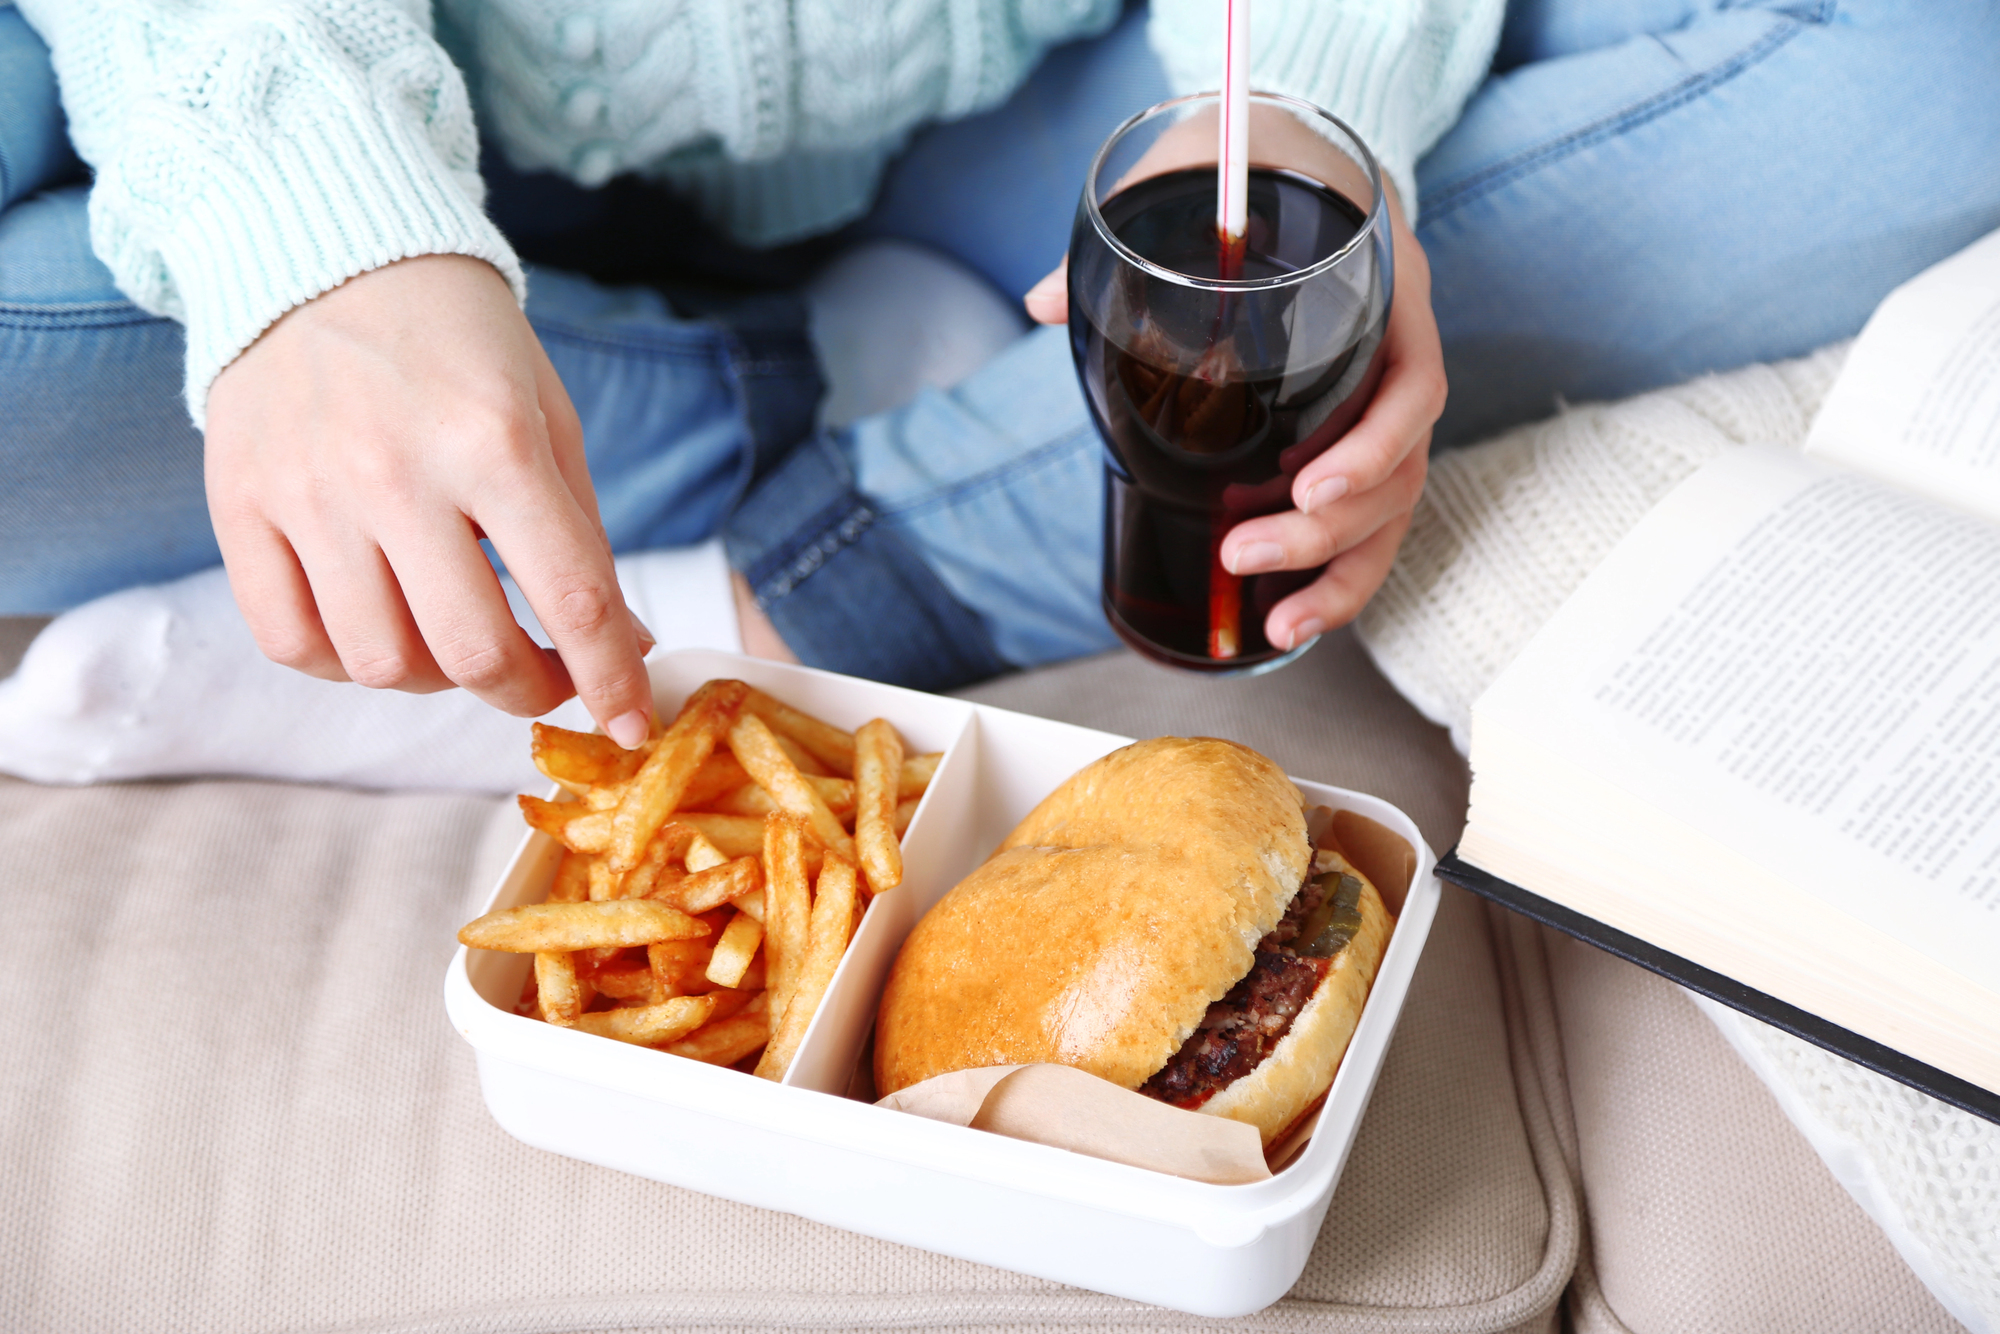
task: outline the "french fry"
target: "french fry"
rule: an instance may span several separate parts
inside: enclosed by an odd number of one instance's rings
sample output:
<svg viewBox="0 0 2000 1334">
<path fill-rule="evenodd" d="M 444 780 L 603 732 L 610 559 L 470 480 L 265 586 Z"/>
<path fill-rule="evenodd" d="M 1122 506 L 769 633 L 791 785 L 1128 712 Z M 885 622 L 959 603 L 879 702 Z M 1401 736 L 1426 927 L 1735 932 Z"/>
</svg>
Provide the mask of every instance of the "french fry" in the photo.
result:
<svg viewBox="0 0 2000 1334">
<path fill-rule="evenodd" d="M 547 900 L 551 903 L 583 902 L 589 898 L 589 878 L 591 864 L 596 860 L 592 856 L 563 849 Z"/>
<path fill-rule="evenodd" d="M 607 1010 L 579 1015 L 575 1026 L 582 1031 L 638 1045 L 654 1045 L 676 1041 L 703 1026 L 717 1005 L 709 996 L 683 996 L 646 1006 Z"/>
<path fill-rule="evenodd" d="M 524 905 L 490 912 L 461 929 L 458 939 L 469 947 L 509 952 L 532 953 L 646 945 L 673 940 L 706 938 L 710 933 L 708 925 L 668 905 L 649 900 L 624 899 L 598 902 Z"/>
<path fill-rule="evenodd" d="M 903 869 L 895 818 L 903 748 L 900 737 L 886 720 L 875 718 L 855 732 L 855 845 L 872 894 L 894 889 L 902 881 Z"/>
<path fill-rule="evenodd" d="M 763 939 L 764 929 L 762 923 L 746 914 L 738 914 L 724 930 L 709 961 L 706 974 L 708 980 L 722 987 L 736 988 L 742 985 L 752 959 Z"/>
<path fill-rule="evenodd" d="M 537 768 L 546 776 L 570 790 L 615 785 L 630 779 L 645 759 L 644 751 L 626 751 L 608 737 L 535 723 L 532 728 L 531 757 Z"/>
<path fill-rule="evenodd" d="M 612 870 L 606 857 L 600 855 L 592 858 L 589 867 L 588 896 L 590 901 L 604 901 L 626 897 L 623 884 L 627 877 Z"/>
<path fill-rule="evenodd" d="M 907 831 L 909 825 L 921 800 L 920 796 L 899 802 L 895 810 L 894 829 L 899 840 Z"/>
<path fill-rule="evenodd" d="M 761 691 L 752 688 L 745 702 L 745 710 L 766 722 L 778 734 L 793 741 L 828 767 L 838 776 L 852 777 L 854 772 L 854 739 L 852 735 L 778 701 Z"/>
<path fill-rule="evenodd" d="M 897 795 L 900 801 L 922 796 L 931 781 L 942 758 L 942 752 L 908 757 L 901 762 Z"/>
<path fill-rule="evenodd" d="M 829 850 L 851 861 L 855 856 L 852 839 L 819 794 L 782 751 L 764 720 L 746 712 L 730 728 L 727 741 L 732 752 L 781 809 L 805 819 L 812 834 Z"/>
<path fill-rule="evenodd" d="M 741 913 L 751 917 L 761 924 L 765 921 L 768 892 L 759 892 L 745 895 L 733 902 L 733 906 Z"/>
<path fill-rule="evenodd" d="M 810 898 L 803 852 L 809 836 L 804 820 L 786 812 L 776 812 L 765 818 L 765 931 L 764 952 L 774 1014 L 782 1014 L 796 987 L 809 942 Z"/>
<path fill-rule="evenodd" d="M 844 954 L 853 926 L 857 891 L 856 867 L 837 856 L 828 856 L 821 871 L 812 907 L 808 950 L 789 998 L 773 997 L 773 1012 L 781 1016 L 754 1073 L 761 1078 L 782 1081 Z"/>
<path fill-rule="evenodd" d="M 727 857 L 760 854 L 763 848 L 764 820 L 756 818 L 698 811 L 676 812 L 675 821 L 699 832 Z"/>
<path fill-rule="evenodd" d="M 698 831 L 693 831 L 683 859 L 686 870 L 691 874 L 722 865 L 731 860 L 704 835 Z"/>
<path fill-rule="evenodd" d="M 681 798 L 681 806 L 690 809 L 703 809 L 716 798 L 752 780 L 733 755 L 724 748 L 717 748 L 697 771 Z"/>
<path fill-rule="evenodd" d="M 759 1011 L 741 1013 L 733 1017 L 709 1024 L 686 1038 L 666 1045 L 663 1049 L 672 1054 L 715 1065 L 730 1066 L 747 1057 L 766 1044 L 769 1030 L 767 1013 Z"/>
<path fill-rule="evenodd" d="M 534 957 L 534 972 L 542 1017 L 547 1022 L 561 1026 L 574 1026 L 587 1001 L 583 995 L 572 957 L 569 953 L 559 951 L 537 952 Z"/>
<path fill-rule="evenodd" d="M 627 794 L 613 814 L 609 854 L 614 870 L 628 871 L 638 863 L 648 842 L 674 811 L 696 771 L 728 731 L 749 689 L 738 681 L 718 680 L 705 683 L 694 692 L 632 780 Z"/>
<path fill-rule="evenodd" d="M 783 809 L 764 788 L 752 781 L 712 800 L 711 809 L 719 812 L 760 817 L 775 809 Z M 852 780 L 802 774 L 805 782 L 819 792 L 820 796 L 836 819 L 847 819 L 855 812 L 856 788 Z"/>
<path fill-rule="evenodd" d="M 691 914 L 705 913 L 752 893 L 762 886 L 763 876 L 759 860 L 754 857 L 742 857 L 680 879 L 669 888 L 655 890 L 654 899 L 672 904 Z"/>
<path fill-rule="evenodd" d="M 610 812 L 594 810 L 585 802 L 553 802 L 521 794 L 517 800 L 529 825 L 559 840 L 574 852 L 599 852 L 608 846 L 611 829 Z"/>
<path fill-rule="evenodd" d="M 831 769 L 789 737 L 774 733 L 780 746 L 802 774 L 811 777 L 831 777 L 836 776 Z"/>
<path fill-rule="evenodd" d="M 664 942 L 648 946 L 648 964 L 656 986 L 664 997 L 688 994 L 692 991 L 709 989 L 704 985 L 692 985 L 698 981 L 705 982 L 705 971 L 712 953 L 709 941 L 688 941 Z"/>
<path fill-rule="evenodd" d="M 677 819 L 663 826 L 649 842 L 638 865 L 625 875 L 620 897 L 641 898 L 652 896 L 662 882 L 671 883 L 679 877 L 671 868 L 671 862 L 682 859 L 695 838 L 700 836 L 698 831 Z"/>
<path fill-rule="evenodd" d="M 650 1004 L 668 999 L 649 965 L 621 960 L 592 970 L 586 980 L 600 992 L 621 1001 L 637 1001 Z"/>
</svg>

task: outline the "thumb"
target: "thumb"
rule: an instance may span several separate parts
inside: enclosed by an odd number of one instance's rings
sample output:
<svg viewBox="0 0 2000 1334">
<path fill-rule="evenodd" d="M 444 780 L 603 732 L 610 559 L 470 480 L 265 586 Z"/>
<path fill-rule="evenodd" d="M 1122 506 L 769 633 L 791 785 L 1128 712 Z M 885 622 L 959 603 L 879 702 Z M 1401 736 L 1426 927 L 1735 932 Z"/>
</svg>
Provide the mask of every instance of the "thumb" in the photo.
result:
<svg viewBox="0 0 2000 1334">
<path fill-rule="evenodd" d="M 1030 317 L 1039 323 L 1051 325 L 1066 323 L 1069 317 L 1067 286 L 1067 255 L 1061 264 L 1026 293 L 1024 297 L 1024 305 Z"/>
</svg>

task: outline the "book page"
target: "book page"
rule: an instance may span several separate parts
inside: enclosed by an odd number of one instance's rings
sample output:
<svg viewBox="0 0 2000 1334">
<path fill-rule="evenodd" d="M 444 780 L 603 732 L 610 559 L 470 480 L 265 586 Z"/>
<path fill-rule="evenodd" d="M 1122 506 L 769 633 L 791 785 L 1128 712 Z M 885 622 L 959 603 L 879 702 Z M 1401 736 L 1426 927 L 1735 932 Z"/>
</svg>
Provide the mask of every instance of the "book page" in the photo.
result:
<svg viewBox="0 0 2000 1334">
<path fill-rule="evenodd" d="M 1811 429 L 1806 452 L 2000 523 L 2000 232 L 1996 232 L 1895 289 L 1868 321 Z"/>
<path fill-rule="evenodd" d="M 2000 528 L 1781 450 L 1755 447 L 1731 452 L 1703 467 L 1636 527 L 1474 708 L 1475 772 L 1480 722 L 1490 718 L 1714 839 L 1777 877 L 1992 991 L 2000 993 Z"/>
</svg>

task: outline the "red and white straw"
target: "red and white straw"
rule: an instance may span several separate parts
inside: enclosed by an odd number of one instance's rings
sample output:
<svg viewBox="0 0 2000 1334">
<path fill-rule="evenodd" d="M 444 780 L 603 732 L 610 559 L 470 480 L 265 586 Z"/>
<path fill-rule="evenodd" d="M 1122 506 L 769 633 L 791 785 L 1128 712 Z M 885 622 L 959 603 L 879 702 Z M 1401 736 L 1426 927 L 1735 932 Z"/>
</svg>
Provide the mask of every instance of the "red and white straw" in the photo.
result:
<svg viewBox="0 0 2000 1334">
<path fill-rule="evenodd" d="M 1224 0 L 1226 11 L 1223 79 L 1219 125 L 1217 233 L 1228 243 L 1240 243 L 1244 239 L 1247 223 L 1248 131 L 1248 71 L 1250 0 Z"/>
</svg>

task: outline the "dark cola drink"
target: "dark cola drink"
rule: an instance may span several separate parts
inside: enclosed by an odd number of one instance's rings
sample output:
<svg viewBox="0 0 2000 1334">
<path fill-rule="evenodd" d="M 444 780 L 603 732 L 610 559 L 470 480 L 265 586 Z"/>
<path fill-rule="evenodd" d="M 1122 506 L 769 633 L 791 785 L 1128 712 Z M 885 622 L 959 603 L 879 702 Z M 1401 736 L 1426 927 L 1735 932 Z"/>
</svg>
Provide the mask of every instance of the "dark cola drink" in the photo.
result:
<svg viewBox="0 0 2000 1334">
<path fill-rule="evenodd" d="M 1362 236 L 1370 214 L 1326 185 L 1291 171 L 1257 167 L 1250 172 L 1247 234 L 1236 249 L 1221 244 L 1215 227 L 1216 171 L 1209 166 L 1152 177 L 1110 195 L 1098 205 L 1103 226 L 1082 211 L 1071 251 L 1071 342 L 1093 415 L 1108 447 L 1103 592 L 1106 615 L 1121 637 L 1157 660 L 1201 671 L 1241 672 L 1286 659 L 1288 647 L 1269 643 L 1263 624 L 1274 605 L 1318 576 L 1317 569 L 1234 577 L 1220 565 L 1223 536 L 1245 519 L 1290 509 L 1292 479 L 1357 421 L 1381 377 L 1380 351 L 1389 303 L 1386 235 Z M 1372 247 L 1367 268 L 1340 262 L 1359 246 Z"/>
</svg>

